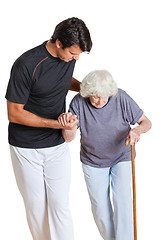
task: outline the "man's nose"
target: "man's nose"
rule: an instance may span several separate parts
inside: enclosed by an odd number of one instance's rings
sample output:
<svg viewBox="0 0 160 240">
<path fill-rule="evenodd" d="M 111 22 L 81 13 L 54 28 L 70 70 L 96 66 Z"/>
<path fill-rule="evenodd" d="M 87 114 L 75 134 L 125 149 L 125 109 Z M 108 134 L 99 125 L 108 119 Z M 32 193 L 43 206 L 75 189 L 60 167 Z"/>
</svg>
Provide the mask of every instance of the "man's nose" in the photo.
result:
<svg viewBox="0 0 160 240">
<path fill-rule="evenodd" d="M 77 55 L 72 58 L 76 60 L 76 61 L 79 60 L 79 56 L 81 55 Z"/>
</svg>

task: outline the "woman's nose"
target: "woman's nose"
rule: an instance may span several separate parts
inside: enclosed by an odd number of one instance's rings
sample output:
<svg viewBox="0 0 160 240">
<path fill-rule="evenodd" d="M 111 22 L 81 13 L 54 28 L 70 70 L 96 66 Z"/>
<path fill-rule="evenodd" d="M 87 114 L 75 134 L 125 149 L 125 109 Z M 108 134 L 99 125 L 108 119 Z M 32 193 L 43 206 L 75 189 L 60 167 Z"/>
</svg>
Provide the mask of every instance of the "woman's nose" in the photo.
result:
<svg viewBox="0 0 160 240">
<path fill-rule="evenodd" d="M 103 100 L 102 98 L 99 98 L 98 104 L 102 104 Z"/>
</svg>

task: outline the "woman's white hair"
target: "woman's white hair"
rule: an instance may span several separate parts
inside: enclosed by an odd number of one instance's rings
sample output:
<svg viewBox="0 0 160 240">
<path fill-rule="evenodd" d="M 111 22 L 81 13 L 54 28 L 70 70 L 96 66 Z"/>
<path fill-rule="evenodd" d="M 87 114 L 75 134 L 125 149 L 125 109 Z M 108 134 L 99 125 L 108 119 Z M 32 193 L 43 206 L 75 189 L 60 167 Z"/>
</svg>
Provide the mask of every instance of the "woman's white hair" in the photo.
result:
<svg viewBox="0 0 160 240">
<path fill-rule="evenodd" d="M 85 98 L 90 96 L 94 96 L 105 97 L 115 96 L 116 95 L 118 91 L 117 84 L 113 79 L 111 75 L 108 71 L 104 70 L 97 70 L 90 72 L 82 81 L 82 82 L 80 86 L 80 95 Z"/>
</svg>

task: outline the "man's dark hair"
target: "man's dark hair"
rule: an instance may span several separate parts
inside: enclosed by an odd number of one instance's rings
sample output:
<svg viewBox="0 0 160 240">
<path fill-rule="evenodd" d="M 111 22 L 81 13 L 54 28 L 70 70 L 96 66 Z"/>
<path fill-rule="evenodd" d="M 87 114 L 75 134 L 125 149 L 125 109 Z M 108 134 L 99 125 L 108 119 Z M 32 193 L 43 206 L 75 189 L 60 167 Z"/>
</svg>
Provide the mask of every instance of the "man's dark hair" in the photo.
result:
<svg viewBox="0 0 160 240">
<path fill-rule="evenodd" d="M 90 51 L 92 47 L 92 42 L 89 31 L 85 24 L 82 20 L 75 17 L 71 17 L 73 18 L 69 18 L 61 22 L 57 25 L 53 34 L 51 37 L 51 42 L 54 43 L 55 43 L 57 39 L 62 43 L 64 49 L 71 46 L 76 45 L 78 45 L 83 52 L 90 52 Z"/>
</svg>

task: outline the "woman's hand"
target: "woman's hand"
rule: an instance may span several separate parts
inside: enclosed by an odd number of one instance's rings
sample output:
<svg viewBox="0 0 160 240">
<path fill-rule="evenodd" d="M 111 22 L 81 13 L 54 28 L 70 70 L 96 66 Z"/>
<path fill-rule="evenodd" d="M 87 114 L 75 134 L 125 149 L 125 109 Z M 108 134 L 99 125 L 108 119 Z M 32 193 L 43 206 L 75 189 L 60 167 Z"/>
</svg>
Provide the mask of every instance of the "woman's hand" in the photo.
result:
<svg viewBox="0 0 160 240">
<path fill-rule="evenodd" d="M 140 133 L 137 128 L 132 128 L 134 129 L 130 130 L 129 134 L 130 142 L 131 145 L 136 144 L 140 139 Z"/>
<path fill-rule="evenodd" d="M 68 142 L 72 141 L 74 138 L 76 134 L 77 128 L 78 120 L 76 116 L 77 115 L 72 115 L 72 113 L 70 112 L 66 113 L 64 113 L 59 116 L 58 119 L 59 124 L 63 125 L 62 126 L 62 135 L 65 141 Z"/>
<path fill-rule="evenodd" d="M 136 144 L 140 139 L 140 135 L 143 133 L 146 133 L 151 127 L 152 125 L 150 120 L 143 114 L 140 119 L 139 119 L 137 123 L 138 123 L 139 126 L 136 127 L 131 130 L 130 130 L 129 134 L 130 142 L 131 146 L 132 144 Z"/>
<path fill-rule="evenodd" d="M 62 113 L 58 118 L 58 122 L 64 127 L 69 124 L 70 124 L 73 125 L 71 124 L 77 125 L 78 124 L 78 120 L 76 115 L 72 115 L 72 113 L 70 112 L 65 112 L 67 113 Z"/>
</svg>

